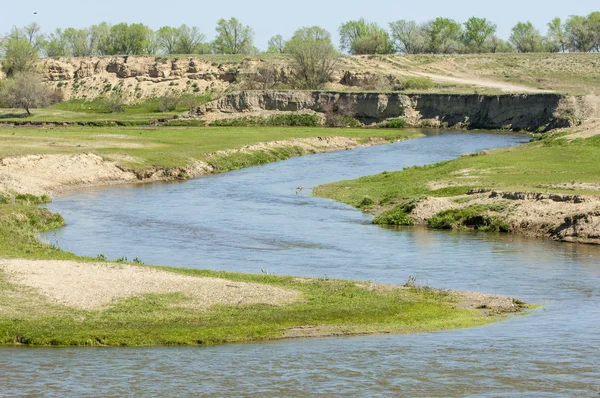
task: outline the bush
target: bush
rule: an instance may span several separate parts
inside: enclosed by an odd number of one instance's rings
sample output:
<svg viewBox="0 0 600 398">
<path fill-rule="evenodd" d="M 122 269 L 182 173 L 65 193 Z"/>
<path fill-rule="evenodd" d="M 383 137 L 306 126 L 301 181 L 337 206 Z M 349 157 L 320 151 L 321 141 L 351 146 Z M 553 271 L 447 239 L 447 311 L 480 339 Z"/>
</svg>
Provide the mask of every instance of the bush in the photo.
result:
<svg viewBox="0 0 600 398">
<path fill-rule="evenodd" d="M 381 127 L 386 128 L 402 128 L 406 127 L 406 121 L 402 118 L 397 118 L 393 119 L 388 119 L 385 123 L 381 125 Z"/>
<path fill-rule="evenodd" d="M 125 102 L 123 96 L 117 93 L 113 93 L 107 98 L 106 98 L 104 103 L 107 110 L 112 113 L 124 112 L 125 110 Z"/>
<path fill-rule="evenodd" d="M 162 112 L 171 112 L 176 110 L 178 104 L 180 99 L 180 95 L 172 93 L 169 93 L 162 97 L 159 102 L 158 107 L 159 111 Z"/>
<path fill-rule="evenodd" d="M 373 223 L 379 225 L 392 225 L 399 226 L 403 225 L 408 226 L 415 224 L 412 219 L 404 210 L 402 206 L 396 206 L 396 207 L 380 214 L 374 219 Z"/>
<path fill-rule="evenodd" d="M 373 223 L 380 225 L 391 225 L 402 226 L 400 225 L 409 226 L 414 225 L 414 222 L 412 218 L 409 214 L 413 211 L 416 206 L 421 198 L 417 198 L 415 199 L 397 206 L 390 210 L 384 212 L 380 214 L 374 219 Z"/>
<path fill-rule="evenodd" d="M 403 90 L 423 90 L 432 89 L 434 86 L 432 79 L 428 77 L 408 77 L 403 82 Z"/>
<path fill-rule="evenodd" d="M 53 90 L 48 89 L 42 82 L 40 76 L 32 72 L 18 72 L 4 82 L 0 96 L 0 102 L 5 106 L 15 108 L 21 108 L 25 110 L 28 115 L 31 115 L 31 109 L 49 106 L 56 97 L 53 93 Z"/>
<path fill-rule="evenodd" d="M 282 114 L 266 118 L 260 117 L 248 117 L 236 118 L 217 120 L 211 123 L 211 126 L 220 127 L 243 127 L 266 126 L 292 126 L 315 127 L 319 125 L 320 119 L 318 115 L 314 114 Z"/>
<path fill-rule="evenodd" d="M 331 113 L 326 113 L 326 120 L 325 124 L 329 127 L 347 127 L 354 128 L 361 127 L 362 123 L 355 118 L 339 114 Z"/>
<path fill-rule="evenodd" d="M 205 121 L 197 119 L 172 119 L 174 120 L 169 120 L 163 124 L 163 126 L 168 127 L 203 127 L 206 125 Z"/>
<path fill-rule="evenodd" d="M 490 206 L 482 205 L 474 205 L 463 208 L 446 210 L 438 213 L 428 220 L 428 226 L 437 229 L 451 229 L 463 227 L 467 227 L 484 231 L 494 231 L 509 232 L 509 226 L 497 217 L 490 215 L 489 212 L 500 211 L 504 209 L 505 205 L 494 205 Z"/>
<path fill-rule="evenodd" d="M 373 199 L 368 196 L 364 196 L 360 202 L 357 207 L 359 208 L 363 208 L 372 207 L 375 203 Z"/>
</svg>

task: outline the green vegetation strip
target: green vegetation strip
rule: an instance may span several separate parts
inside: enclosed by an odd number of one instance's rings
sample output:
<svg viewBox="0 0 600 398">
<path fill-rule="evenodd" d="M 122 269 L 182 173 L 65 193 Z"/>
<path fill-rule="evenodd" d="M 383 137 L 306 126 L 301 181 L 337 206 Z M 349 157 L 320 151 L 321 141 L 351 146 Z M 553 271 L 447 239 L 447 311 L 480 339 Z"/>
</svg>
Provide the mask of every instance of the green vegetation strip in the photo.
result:
<svg viewBox="0 0 600 398">
<path fill-rule="evenodd" d="M 255 275 L 186 269 L 151 267 L 170 272 L 192 276 L 222 278 L 233 281 L 265 284 L 300 291 L 303 298 L 291 304 L 280 306 L 260 304 L 234 306 L 221 305 L 203 309 L 194 308 L 192 299 L 180 293 L 150 294 L 122 300 L 103 310 L 84 310 L 71 308 L 52 302 L 34 290 L 10 283 L 4 274 L 0 271 L 0 345 L 24 344 L 35 346 L 64 345 L 209 345 L 222 343 L 277 339 L 303 335 L 293 331 L 308 328 L 324 334 L 356 334 L 385 332 L 410 333 L 476 326 L 494 321 L 498 317 L 482 315 L 479 311 L 456 308 L 456 297 L 445 292 L 416 286 L 404 289 L 368 289 L 369 284 L 328 279 L 311 279 L 266 275 Z M 48 198 L 22 196 L 15 198 L 3 198 L 0 204 L 0 259 L 17 258 L 47 260 L 75 260 L 84 263 L 103 261 L 98 259 L 79 257 L 39 241 L 36 236 L 38 232 L 62 225 L 63 218 L 37 206 Z M 137 267 L 150 267 L 144 265 L 130 264 Z"/>
<path fill-rule="evenodd" d="M 392 141 L 421 136 L 419 130 L 402 130 L 290 127 L 159 127 L 155 128 L 133 127 L 61 127 L 59 128 L 0 128 L 0 157 L 19 156 L 34 154 L 67 154 L 94 153 L 107 159 L 116 161 L 121 166 L 142 169 L 153 167 L 184 167 L 197 160 L 207 160 L 209 154 L 219 151 L 241 148 L 247 145 L 273 141 L 281 141 L 302 138 L 333 137 L 347 137 L 365 141 L 374 138 L 380 138 Z M 238 158 L 237 162 L 223 155 L 222 160 L 227 165 L 221 165 L 217 159 L 210 160 L 220 171 L 224 171 L 287 158 L 300 154 L 297 150 L 284 149 L 279 150 L 269 149 L 253 153 L 231 155 Z"/>
<path fill-rule="evenodd" d="M 412 220 L 408 215 L 413 209 L 417 201 L 425 197 L 454 197 L 464 195 L 472 189 L 483 188 L 507 191 L 566 193 L 573 194 L 600 194 L 600 135 L 589 138 L 570 140 L 564 133 L 552 136 L 543 136 L 538 140 L 521 146 L 482 152 L 428 166 L 408 168 L 398 172 L 387 172 L 350 181 L 343 181 L 318 187 L 314 192 L 318 196 L 331 198 L 350 205 L 377 213 L 374 223 L 394 225 L 412 225 Z M 436 228 L 450 228 L 482 215 L 503 210 L 499 208 L 485 208 L 481 206 L 468 206 L 458 210 L 448 210 L 437 215 L 428 222 L 430 226 Z M 503 231 L 505 227 L 500 220 L 491 217 L 481 222 L 490 229 Z M 459 204 L 462 199 L 455 199 Z"/>
</svg>

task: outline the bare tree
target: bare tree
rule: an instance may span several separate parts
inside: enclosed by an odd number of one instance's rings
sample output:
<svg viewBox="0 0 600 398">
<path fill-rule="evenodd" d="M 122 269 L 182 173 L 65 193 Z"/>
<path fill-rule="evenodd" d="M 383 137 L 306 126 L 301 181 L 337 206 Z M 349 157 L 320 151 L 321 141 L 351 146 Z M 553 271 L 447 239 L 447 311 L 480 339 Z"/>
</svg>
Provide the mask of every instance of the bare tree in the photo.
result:
<svg viewBox="0 0 600 398">
<path fill-rule="evenodd" d="M 28 115 L 31 115 L 31 109 L 50 105 L 53 99 L 52 91 L 43 85 L 40 76 L 32 72 L 20 72 L 14 74 L 12 78 L 8 78 L 0 94 L 0 102 L 9 107 L 16 108 L 24 108 Z"/>
</svg>

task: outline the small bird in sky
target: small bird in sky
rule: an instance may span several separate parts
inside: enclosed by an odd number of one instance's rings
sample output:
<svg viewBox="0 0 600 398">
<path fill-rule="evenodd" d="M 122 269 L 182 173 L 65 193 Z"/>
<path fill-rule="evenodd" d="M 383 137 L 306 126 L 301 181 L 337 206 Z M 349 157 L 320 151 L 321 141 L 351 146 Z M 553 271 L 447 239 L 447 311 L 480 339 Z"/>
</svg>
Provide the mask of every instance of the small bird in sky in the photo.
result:
<svg viewBox="0 0 600 398">
<path fill-rule="evenodd" d="M 34 15 L 37 15 L 37 12 L 34 12 Z"/>
</svg>

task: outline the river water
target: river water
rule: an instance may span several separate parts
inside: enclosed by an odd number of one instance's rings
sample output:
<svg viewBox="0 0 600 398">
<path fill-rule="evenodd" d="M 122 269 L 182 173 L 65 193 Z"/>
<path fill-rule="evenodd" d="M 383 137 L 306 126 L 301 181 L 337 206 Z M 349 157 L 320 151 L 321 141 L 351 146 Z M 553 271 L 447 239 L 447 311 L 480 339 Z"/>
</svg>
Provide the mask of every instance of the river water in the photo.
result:
<svg viewBox="0 0 600 398">
<path fill-rule="evenodd" d="M 139 258 L 146 263 L 258 273 L 355 279 L 389 283 L 404 283 L 410 275 L 432 286 L 514 296 L 543 306 L 528 316 L 516 316 L 499 323 L 472 329 L 414 335 L 311 339 L 202 348 L 76 348 L 42 349 L 0 348 L 0 396 L 35 395 L 66 396 L 256 396 L 527 396 L 600 396 L 600 247 L 558 243 L 500 234 L 443 232 L 412 228 L 382 228 L 370 224 L 370 218 L 343 204 L 310 196 L 310 188 L 325 183 L 451 159 L 463 153 L 526 142 L 525 135 L 492 133 L 440 133 L 391 145 L 294 158 L 290 160 L 185 182 L 84 190 L 58 198 L 48 207 L 64 215 L 68 226 L 43 238 L 80 255 Z M 300 185 L 306 189 L 297 193 L 295 188 Z"/>
</svg>

